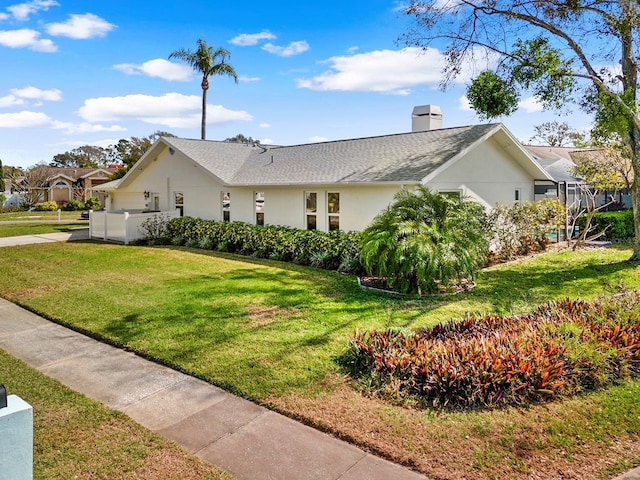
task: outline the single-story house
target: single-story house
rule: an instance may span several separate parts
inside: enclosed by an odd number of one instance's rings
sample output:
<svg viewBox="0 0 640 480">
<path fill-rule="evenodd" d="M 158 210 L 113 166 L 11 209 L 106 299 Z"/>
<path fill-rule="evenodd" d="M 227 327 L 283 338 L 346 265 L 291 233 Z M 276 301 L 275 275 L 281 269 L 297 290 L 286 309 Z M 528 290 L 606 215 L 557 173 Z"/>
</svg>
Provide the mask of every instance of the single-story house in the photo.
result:
<svg viewBox="0 0 640 480">
<path fill-rule="evenodd" d="M 600 159 L 605 153 L 597 148 L 536 146 L 524 145 L 525 148 L 542 167 L 554 180 L 553 185 L 540 182 L 536 187 L 536 200 L 545 197 L 558 197 L 563 203 L 569 207 L 575 206 L 581 194 L 581 185 L 585 182 L 575 172 L 576 165 L 582 158 L 589 157 L 593 159 Z M 613 192 L 601 192 L 596 201 L 598 206 L 611 210 L 625 208 L 632 208 L 632 202 L 629 194 L 625 189 Z"/>
<path fill-rule="evenodd" d="M 426 106 L 414 108 L 412 132 L 406 133 L 291 146 L 264 146 L 215 141 L 161 137 L 124 177 L 92 189 L 106 193 L 106 210 L 114 213 L 170 212 L 220 221 L 240 221 L 261 225 L 283 225 L 304 229 L 335 230 L 361 230 L 367 227 L 373 218 L 390 203 L 398 190 L 424 184 L 433 190 L 472 199 L 489 208 L 499 204 L 534 200 L 536 182 L 553 182 L 553 178 L 545 171 L 502 124 L 490 124 L 443 128 L 432 118 L 440 109 Z M 103 238 L 112 238 L 104 227 L 96 236 Z M 106 218 L 96 218 L 95 223 L 107 225 Z"/>
</svg>

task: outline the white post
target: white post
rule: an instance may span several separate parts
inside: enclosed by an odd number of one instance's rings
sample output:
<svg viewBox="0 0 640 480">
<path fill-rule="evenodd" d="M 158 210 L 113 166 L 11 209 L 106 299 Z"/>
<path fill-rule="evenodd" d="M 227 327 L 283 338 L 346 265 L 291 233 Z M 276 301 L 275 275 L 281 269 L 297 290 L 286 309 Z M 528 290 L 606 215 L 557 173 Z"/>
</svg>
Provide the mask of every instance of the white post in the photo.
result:
<svg viewBox="0 0 640 480">
<path fill-rule="evenodd" d="M 61 209 L 58 209 L 57 212 L 57 218 L 59 222 L 61 219 Z"/>
<path fill-rule="evenodd" d="M 104 217 L 104 221 L 103 240 L 105 240 L 105 242 L 108 238 L 107 226 L 108 222 L 108 212 L 105 212 Z"/>
<path fill-rule="evenodd" d="M 126 246 L 129 242 L 128 235 L 128 226 L 129 212 L 125 212 L 124 215 L 124 243 Z"/>
<path fill-rule="evenodd" d="M 16 480 L 31 480 L 33 476 L 33 410 L 31 406 L 19 397 L 15 395 L 8 395 L 7 400 L 7 407 L 0 409 L 0 465 L 0 478 Z"/>
<path fill-rule="evenodd" d="M 89 238 L 92 239 L 93 237 L 93 211 L 91 208 L 89 211 Z"/>
</svg>

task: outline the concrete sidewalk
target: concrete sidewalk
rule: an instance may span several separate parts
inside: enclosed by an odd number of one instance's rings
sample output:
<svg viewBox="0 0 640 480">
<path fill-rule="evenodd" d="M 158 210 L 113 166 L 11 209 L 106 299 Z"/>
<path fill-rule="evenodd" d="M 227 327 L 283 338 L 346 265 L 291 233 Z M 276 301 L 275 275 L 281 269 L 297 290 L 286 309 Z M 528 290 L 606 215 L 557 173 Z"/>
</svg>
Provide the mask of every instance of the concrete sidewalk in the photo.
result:
<svg viewBox="0 0 640 480">
<path fill-rule="evenodd" d="M 42 234 L 7 237 L 0 238 L 0 247 L 5 247 L 9 246 L 33 244 L 57 242 L 62 242 L 84 240 L 89 240 L 89 228 L 79 228 L 66 232 Z"/>
<path fill-rule="evenodd" d="M 378 458 L 344 442 L 226 392 L 207 383 L 143 359 L 131 353 L 109 346 L 44 319 L 0 298 L 0 348 L 77 391 L 125 413 L 144 426 L 175 442 L 207 461 L 224 469 L 240 480 L 268 479 L 297 480 L 317 479 L 336 480 L 417 480 L 425 477 L 402 467 Z"/>
</svg>

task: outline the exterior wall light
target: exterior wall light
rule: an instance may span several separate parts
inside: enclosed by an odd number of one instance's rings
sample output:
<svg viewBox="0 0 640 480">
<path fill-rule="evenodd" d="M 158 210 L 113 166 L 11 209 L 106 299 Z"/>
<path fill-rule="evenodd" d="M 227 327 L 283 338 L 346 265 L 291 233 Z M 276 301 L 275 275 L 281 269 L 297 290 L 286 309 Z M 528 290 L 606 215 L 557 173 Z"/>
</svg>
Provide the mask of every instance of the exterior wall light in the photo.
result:
<svg viewBox="0 0 640 480">
<path fill-rule="evenodd" d="M 144 197 L 145 199 L 149 199 L 150 195 L 150 192 L 147 190 L 145 190 L 144 193 Z"/>
</svg>

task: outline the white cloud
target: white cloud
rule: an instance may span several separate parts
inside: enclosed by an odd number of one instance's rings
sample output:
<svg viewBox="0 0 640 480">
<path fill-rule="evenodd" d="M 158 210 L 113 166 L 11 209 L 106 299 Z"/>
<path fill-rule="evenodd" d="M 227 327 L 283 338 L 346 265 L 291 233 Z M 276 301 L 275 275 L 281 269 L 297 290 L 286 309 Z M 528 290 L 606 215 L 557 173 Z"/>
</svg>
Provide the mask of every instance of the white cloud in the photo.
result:
<svg viewBox="0 0 640 480">
<path fill-rule="evenodd" d="M 459 97 L 458 101 L 459 103 L 458 108 L 459 110 L 468 112 L 469 111 L 474 111 L 474 110 L 469 100 L 466 95 L 462 95 L 464 96 Z"/>
<path fill-rule="evenodd" d="M 10 107 L 11 106 L 22 105 L 25 103 L 23 99 L 19 98 L 14 95 L 11 94 L 3 97 L 0 97 L 0 108 Z"/>
<path fill-rule="evenodd" d="M 347 49 L 348 54 L 349 53 L 352 54 L 359 50 L 359 47 L 357 46 L 353 46 Z"/>
<path fill-rule="evenodd" d="M 445 59 L 439 50 L 432 48 L 423 49 L 412 47 L 408 47 L 400 50 L 379 50 L 353 55 L 332 57 L 324 62 L 330 65 L 328 70 L 312 78 L 296 79 L 297 87 L 321 91 L 366 91 L 400 95 L 407 95 L 411 93 L 411 88 L 420 85 L 427 85 L 436 86 L 442 81 L 442 69 L 445 63 Z M 475 70 L 475 62 L 471 59 L 463 65 L 462 73 L 456 81 L 461 82 L 467 81 L 472 77 Z M 486 57 L 479 51 L 474 53 L 479 58 Z"/>
<path fill-rule="evenodd" d="M 235 45 L 240 46 L 252 46 L 258 44 L 262 40 L 272 40 L 276 38 L 276 36 L 267 30 L 254 34 L 242 34 L 238 35 L 230 40 L 229 42 Z"/>
<path fill-rule="evenodd" d="M 86 123 L 77 123 L 65 122 L 54 120 L 42 112 L 24 111 L 16 113 L 12 113 L 0 114 L 0 128 L 50 128 L 58 130 L 64 130 L 67 134 L 85 133 L 106 132 L 125 131 L 126 129 L 118 125 L 108 126 Z"/>
<path fill-rule="evenodd" d="M 0 45 L 12 48 L 28 48 L 35 51 L 46 52 L 53 52 L 57 51 L 57 47 L 51 40 L 38 38 L 40 33 L 34 30 L 28 29 L 18 29 L 20 30 L 0 31 Z"/>
<path fill-rule="evenodd" d="M 34 1 L 9 6 L 6 10 L 10 12 L 16 20 L 27 20 L 30 15 L 40 10 L 46 11 L 50 7 L 59 5 L 56 1 L 52 0 L 32 0 Z"/>
<path fill-rule="evenodd" d="M 9 19 L 9 15 L 5 13 L 1 12 L 0 13 L 0 21 L 6 20 Z"/>
<path fill-rule="evenodd" d="M 50 128 L 65 130 L 65 133 L 71 134 L 103 132 L 112 132 L 127 131 L 124 127 L 118 125 L 106 126 L 98 124 L 91 124 L 86 122 L 78 123 L 65 122 L 57 121 L 53 121 Z"/>
<path fill-rule="evenodd" d="M 257 82 L 261 80 L 261 78 L 259 77 L 253 77 L 243 76 L 239 76 L 238 80 L 241 82 Z"/>
<path fill-rule="evenodd" d="M 310 48 L 309 44 L 305 41 L 296 41 L 291 43 L 285 47 L 274 45 L 270 43 L 265 44 L 261 48 L 266 51 L 273 54 L 283 57 L 288 57 L 300 54 L 306 51 Z"/>
<path fill-rule="evenodd" d="M 151 77 L 155 77 L 170 81 L 187 81 L 193 79 L 193 69 L 187 65 L 174 63 L 159 58 L 147 61 L 139 65 L 135 64 L 118 64 L 113 66 L 113 68 L 129 75 L 145 75 Z"/>
<path fill-rule="evenodd" d="M 534 97 L 529 97 L 522 100 L 517 105 L 528 113 L 532 113 L 539 112 L 543 110 L 543 105 Z"/>
<path fill-rule="evenodd" d="M 321 136 L 313 136 L 308 139 L 308 140 L 313 143 L 314 143 L 326 142 L 330 140 L 326 138 Z"/>
<path fill-rule="evenodd" d="M 266 145 L 272 145 L 274 143 L 272 139 L 269 138 L 265 138 L 261 140 L 260 143 Z"/>
<path fill-rule="evenodd" d="M 24 111 L 16 113 L 10 113 L 0 114 L 0 128 L 19 128 L 42 127 L 49 127 L 53 125 L 53 120 L 45 114 L 40 112 Z"/>
<path fill-rule="evenodd" d="M 195 128 L 200 125 L 201 117 L 201 96 L 188 96 L 176 93 L 168 93 L 161 96 L 155 96 L 136 94 L 118 97 L 104 97 L 87 99 L 77 113 L 87 122 L 100 122 L 134 120 L 175 128 Z M 208 105 L 207 112 L 207 124 L 220 124 L 235 121 L 250 121 L 254 118 L 245 111 L 235 111 L 229 110 L 220 105 Z"/>
<path fill-rule="evenodd" d="M 66 22 L 60 23 L 51 23 L 46 25 L 47 32 L 51 35 L 68 37 L 74 39 L 87 39 L 95 37 L 104 37 L 107 33 L 115 28 L 114 25 L 99 17 L 90 13 L 85 14 L 72 14 Z"/>
<path fill-rule="evenodd" d="M 260 123 L 259 126 L 261 128 L 271 128 L 271 124 L 267 123 Z"/>
<path fill-rule="evenodd" d="M 28 86 L 20 89 L 12 89 L 10 90 L 12 94 L 18 97 L 27 99 L 49 101 L 60 101 L 62 98 L 62 91 L 58 89 L 42 90 L 38 88 L 32 86 Z"/>
</svg>

